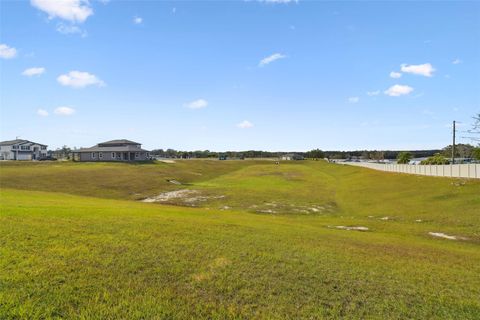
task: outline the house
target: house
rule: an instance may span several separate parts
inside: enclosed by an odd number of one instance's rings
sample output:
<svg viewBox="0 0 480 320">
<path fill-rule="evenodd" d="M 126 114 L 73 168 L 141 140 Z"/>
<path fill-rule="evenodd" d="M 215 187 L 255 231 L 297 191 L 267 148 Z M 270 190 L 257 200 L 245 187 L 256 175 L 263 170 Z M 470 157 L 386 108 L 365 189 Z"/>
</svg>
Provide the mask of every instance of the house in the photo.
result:
<svg viewBox="0 0 480 320">
<path fill-rule="evenodd" d="M 73 150 L 74 160 L 79 161 L 144 161 L 150 159 L 149 151 L 141 148 L 141 144 L 139 143 L 124 139 L 114 140 L 101 143 L 89 148 L 84 148 Z"/>
<path fill-rule="evenodd" d="M 47 157 L 47 145 L 45 145 L 27 140 L 19 139 L 13 140 L 0 142 L 0 160 L 38 160 Z"/>
<path fill-rule="evenodd" d="M 287 154 L 281 155 L 280 160 L 304 160 L 304 157 L 302 155 L 293 153 L 291 153 Z"/>
</svg>

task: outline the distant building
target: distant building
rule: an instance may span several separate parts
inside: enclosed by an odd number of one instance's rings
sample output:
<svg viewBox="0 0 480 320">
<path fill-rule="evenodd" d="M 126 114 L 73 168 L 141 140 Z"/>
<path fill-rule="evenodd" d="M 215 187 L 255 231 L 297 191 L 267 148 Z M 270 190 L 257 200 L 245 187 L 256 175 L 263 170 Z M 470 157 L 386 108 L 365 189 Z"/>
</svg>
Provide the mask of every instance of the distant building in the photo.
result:
<svg viewBox="0 0 480 320">
<path fill-rule="evenodd" d="M 287 154 L 281 155 L 280 159 L 283 160 L 304 160 L 304 157 L 302 155 L 293 153 L 291 153 Z"/>
<path fill-rule="evenodd" d="M 100 143 L 90 148 L 83 148 L 72 151 L 74 155 L 74 160 L 79 161 L 144 161 L 150 159 L 149 151 L 141 148 L 141 144 L 139 143 L 124 139 L 119 140 L 114 140 Z"/>
<path fill-rule="evenodd" d="M 16 140 L 4 141 L 0 142 L 0 160 L 38 160 L 47 157 L 47 145 L 42 144 L 26 140 L 20 139 L 14 139 Z"/>
</svg>

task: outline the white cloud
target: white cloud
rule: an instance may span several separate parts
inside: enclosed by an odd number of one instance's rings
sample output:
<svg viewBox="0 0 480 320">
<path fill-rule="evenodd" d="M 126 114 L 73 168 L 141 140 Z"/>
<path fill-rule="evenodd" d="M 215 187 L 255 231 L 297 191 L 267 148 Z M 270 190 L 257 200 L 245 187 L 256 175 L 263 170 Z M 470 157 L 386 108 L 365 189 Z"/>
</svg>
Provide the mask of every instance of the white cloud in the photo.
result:
<svg viewBox="0 0 480 320">
<path fill-rule="evenodd" d="M 430 63 L 426 63 L 424 64 L 416 65 L 412 65 L 402 64 L 401 67 L 401 71 L 405 73 L 410 73 L 424 76 L 429 77 L 433 76 L 433 72 L 436 71 Z"/>
<path fill-rule="evenodd" d="M 56 30 L 61 33 L 64 34 L 81 34 L 82 37 L 86 37 L 87 33 L 79 27 L 75 25 L 66 25 L 62 23 L 59 23 L 57 26 Z"/>
<path fill-rule="evenodd" d="M 74 114 L 76 110 L 70 107 L 64 106 L 62 106 L 57 108 L 54 111 L 55 114 L 63 116 L 69 116 Z"/>
<path fill-rule="evenodd" d="M 0 44 L 0 58 L 8 59 L 16 57 L 17 51 L 16 49 L 5 44 Z"/>
<path fill-rule="evenodd" d="M 192 101 L 184 105 L 187 107 L 191 109 L 199 109 L 207 107 L 208 103 L 209 102 L 203 99 L 199 99 Z"/>
<path fill-rule="evenodd" d="M 349 99 L 348 97 L 348 102 L 351 103 L 358 103 L 360 99 L 359 97 L 350 97 Z"/>
<path fill-rule="evenodd" d="M 133 18 L 133 23 L 136 24 L 142 24 L 143 20 L 143 18 L 136 16 Z"/>
<path fill-rule="evenodd" d="M 31 77 L 31 76 L 40 75 L 44 73 L 46 69 L 42 67 L 31 67 L 33 68 L 29 68 L 23 71 L 22 74 L 23 75 Z"/>
<path fill-rule="evenodd" d="M 246 129 L 251 128 L 254 126 L 250 121 L 246 120 L 243 121 L 237 124 L 237 127 L 242 129 Z"/>
<path fill-rule="evenodd" d="M 401 85 L 397 84 L 392 86 L 385 91 L 383 92 L 387 95 L 397 97 L 397 96 L 406 95 L 410 94 L 414 89 L 411 87 L 407 85 Z"/>
<path fill-rule="evenodd" d="M 368 91 L 366 94 L 369 96 L 376 96 L 380 94 L 380 90 L 375 90 L 377 91 Z"/>
<path fill-rule="evenodd" d="M 38 109 L 37 111 L 37 115 L 44 117 L 48 116 L 49 115 L 48 111 L 47 111 L 43 109 Z"/>
<path fill-rule="evenodd" d="M 56 79 L 61 85 L 68 86 L 75 88 L 82 88 L 91 85 L 103 86 L 106 84 L 101 80 L 94 75 L 87 72 L 71 71 L 67 74 L 61 75 Z"/>
<path fill-rule="evenodd" d="M 403 75 L 402 74 L 398 72 L 392 71 L 389 76 L 392 78 L 399 78 Z"/>
<path fill-rule="evenodd" d="M 259 62 L 259 66 L 262 67 L 266 65 L 279 59 L 287 58 L 285 57 L 287 56 L 280 53 L 276 53 L 271 55 L 267 57 L 266 57 Z"/>
<path fill-rule="evenodd" d="M 49 19 L 58 18 L 70 21 L 74 23 L 80 23 L 84 22 L 87 18 L 93 14 L 93 10 L 91 9 L 90 4 L 88 0 L 31 0 L 31 5 L 42 11 L 46 12 L 49 16 Z"/>
<path fill-rule="evenodd" d="M 172 14 L 175 14 L 177 9 L 176 8 L 175 6 L 173 9 L 172 7 Z"/>
<path fill-rule="evenodd" d="M 453 60 L 452 63 L 453 64 L 459 64 L 463 62 L 463 61 L 457 58 L 458 59 Z"/>
</svg>

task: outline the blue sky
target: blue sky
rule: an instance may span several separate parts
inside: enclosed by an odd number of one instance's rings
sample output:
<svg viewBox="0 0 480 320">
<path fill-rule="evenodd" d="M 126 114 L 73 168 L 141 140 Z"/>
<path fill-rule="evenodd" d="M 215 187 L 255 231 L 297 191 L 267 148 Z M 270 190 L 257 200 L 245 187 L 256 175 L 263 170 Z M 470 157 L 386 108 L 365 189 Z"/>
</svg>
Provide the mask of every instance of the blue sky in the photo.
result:
<svg viewBox="0 0 480 320">
<path fill-rule="evenodd" d="M 295 150 L 410 149 L 439 148 L 451 143 L 451 120 L 461 121 L 460 129 L 465 130 L 472 121 L 471 117 L 480 111 L 480 3 L 476 2 L 312 1 L 131 1 L 34 0 L 30 1 L 1 1 L 0 6 L 0 140 L 23 138 L 47 144 L 52 148 L 63 146 L 87 147 L 108 139 L 125 138 L 141 142 L 145 148 L 206 149 L 219 151 L 252 149 L 273 150 Z"/>
</svg>

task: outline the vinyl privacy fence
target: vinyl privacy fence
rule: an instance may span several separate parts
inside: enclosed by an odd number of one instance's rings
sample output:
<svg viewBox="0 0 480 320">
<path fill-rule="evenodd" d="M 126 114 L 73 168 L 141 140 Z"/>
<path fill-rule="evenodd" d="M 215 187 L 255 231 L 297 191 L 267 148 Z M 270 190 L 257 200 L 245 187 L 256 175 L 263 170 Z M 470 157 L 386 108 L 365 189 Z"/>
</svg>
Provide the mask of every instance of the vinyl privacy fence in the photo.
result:
<svg viewBox="0 0 480 320">
<path fill-rule="evenodd" d="M 398 164 L 385 164 L 377 163 L 355 162 L 346 162 L 346 164 L 384 171 L 402 173 L 422 175 L 444 177 L 465 178 L 480 179 L 480 164 L 465 164 L 443 165 L 420 165 Z"/>
</svg>

